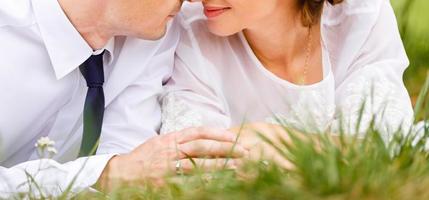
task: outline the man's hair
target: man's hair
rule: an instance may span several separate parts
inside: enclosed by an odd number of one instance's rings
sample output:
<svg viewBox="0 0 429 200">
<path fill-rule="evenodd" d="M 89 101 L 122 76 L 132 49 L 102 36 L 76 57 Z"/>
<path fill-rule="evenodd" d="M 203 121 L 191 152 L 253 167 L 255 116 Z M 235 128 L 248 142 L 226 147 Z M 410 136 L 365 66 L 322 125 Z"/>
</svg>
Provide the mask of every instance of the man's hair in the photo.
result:
<svg viewBox="0 0 429 200">
<path fill-rule="evenodd" d="M 324 6 L 325 1 L 328 1 L 330 4 L 335 5 L 340 3 L 344 1 L 344 0 L 298 0 L 302 15 L 302 17 L 301 15 L 303 25 L 308 27 L 318 23 L 320 20 L 323 9 L 323 4 Z"/>
</svg>

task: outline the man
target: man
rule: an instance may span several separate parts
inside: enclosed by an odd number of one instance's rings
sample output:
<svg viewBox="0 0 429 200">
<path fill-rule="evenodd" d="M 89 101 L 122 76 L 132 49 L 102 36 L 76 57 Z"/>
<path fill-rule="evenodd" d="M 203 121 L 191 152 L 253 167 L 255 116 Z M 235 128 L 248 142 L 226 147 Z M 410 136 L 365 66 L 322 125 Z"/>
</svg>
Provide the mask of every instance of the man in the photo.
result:
<svg viewBox="0 0 429 200">
<path fill-rule="evenodd" d="M 72 192 L 78 192 L 99 183 L 101 189 L 111 188 L 115 181 L 123 182 L 152 180 L 156 181 L 172 170 L 191 170 L 192 164 L 186 157 L 191 156 L 198 162 L 204 157 L 241 157 L 248 152 L 238 144 L 231 155 L 230 149 L 234 146 L 235 138 L 227 132 L 210 129 L 190 129 L 180 132 L 156 136 L 160 123 L 160 107 L 156 99 L 162 88 L 162 83 L 168 79 L 172 69 L 175 48 L 179 37 L 174 24 L 167 25 L 178 12 L 182 2 L 177 0 L 1 0 L 0 5 L 0 88 L 2 92 L 0 100 L 0 198 L 8 198 L 18 193 L 30 193 L 34 195 L 58 195 L 70 186 Z M 54 141 L 58 152 L 52 159 L 38 159 L 41 153 L 34 146 L 38 139 L 47 136 Z M 225 163 L 208 160 L 203 167 L 208 170 Z M 100 136 L 100 141 L 96 156 L 82 157 L 90 155 Z M 79 153 L 81 158 L 74 160 Z M 40 190 L 35 190 L 36 183 Z"/>
</svg>

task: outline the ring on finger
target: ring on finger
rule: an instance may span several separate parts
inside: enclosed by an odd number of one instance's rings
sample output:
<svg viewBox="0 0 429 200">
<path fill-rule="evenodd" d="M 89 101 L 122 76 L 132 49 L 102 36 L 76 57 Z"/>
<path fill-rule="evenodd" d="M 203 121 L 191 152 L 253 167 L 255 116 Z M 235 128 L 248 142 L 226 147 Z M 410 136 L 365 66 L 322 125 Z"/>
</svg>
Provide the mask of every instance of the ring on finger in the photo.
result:
<svg viewBox="0 0 429 200">
<path fill-rule="evenodd" d="M 181 174 L 183 172 L 182 169 L 182 165 L 181 160 L 177 160 L 175 166 L 175 167 L 176 174 Z"/>
</svg>

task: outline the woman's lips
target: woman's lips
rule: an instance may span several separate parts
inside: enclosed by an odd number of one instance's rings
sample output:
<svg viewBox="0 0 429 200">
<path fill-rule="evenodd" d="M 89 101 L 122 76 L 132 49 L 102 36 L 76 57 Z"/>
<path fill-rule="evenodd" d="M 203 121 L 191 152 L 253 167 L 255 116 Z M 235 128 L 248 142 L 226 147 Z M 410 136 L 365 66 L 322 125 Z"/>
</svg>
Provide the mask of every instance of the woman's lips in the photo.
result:
<svg viewBox="0 0 429 200">
<path fill-rule="evenodd" d="M 204 13 L 206 16 L 206 17 L 210 19 L 210 18 L 214 18 L 222 14 L 226 11 L 230 9 L 229 7 L 204 7 Z"/>
</svg>

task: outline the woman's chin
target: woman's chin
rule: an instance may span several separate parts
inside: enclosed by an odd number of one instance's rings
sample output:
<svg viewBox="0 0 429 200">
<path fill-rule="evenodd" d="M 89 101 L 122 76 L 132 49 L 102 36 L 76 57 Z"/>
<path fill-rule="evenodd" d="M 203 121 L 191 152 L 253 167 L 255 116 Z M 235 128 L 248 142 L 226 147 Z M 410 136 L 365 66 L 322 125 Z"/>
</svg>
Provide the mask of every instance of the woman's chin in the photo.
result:
<svg viewBox="0 0 429 200">
<path fill-rule="evenodd" d="M 227 27 L 216 24 L 211 24 L 213 23 L 208 22 L 208 28 L 211 33 L 218 36 L 224 37 L 233 35 L 239 32 L 239 31 L 232 30 Z"/>
</svg>

